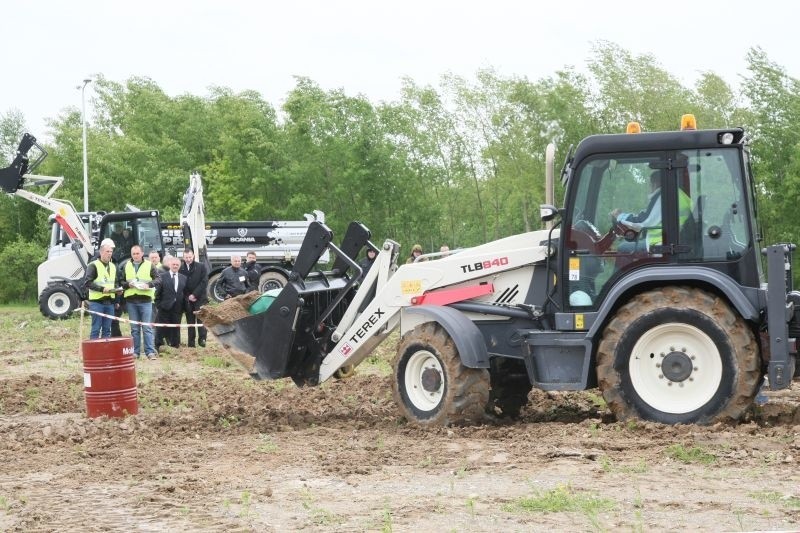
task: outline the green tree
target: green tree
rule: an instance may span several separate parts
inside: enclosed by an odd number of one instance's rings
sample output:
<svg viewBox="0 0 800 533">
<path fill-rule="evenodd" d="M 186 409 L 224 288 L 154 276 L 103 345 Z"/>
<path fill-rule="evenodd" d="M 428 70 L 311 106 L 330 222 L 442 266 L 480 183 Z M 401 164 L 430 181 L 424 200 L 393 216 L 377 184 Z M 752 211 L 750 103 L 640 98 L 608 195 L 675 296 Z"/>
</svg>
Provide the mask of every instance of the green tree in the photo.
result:
<svg viewBox="0 0 800 533">
<path fill-rule="evenodd" d="M 11 302 L 32 302 L 36 300 L 37 294 L 37 280 L 35 275 L 30 275 L 34 268 L 43 259 L 41 244 L 18 239 L 3 247 L 0 253 L 0 302 L 6 303 Z"/>
<path fill-rule="evenodd" d="M 750 75 L 744 79 L 743 91 L 749 102 L 750 120 L 748 126 L 752 138 L 754 171 L 758 182 L 761 199 L 760 206 L 766 243 L 777 242 L 797 242 L 798 236 L 795 200 L 795 194 L 800 188 L 800 134 L 796 125 L 800 122 L 800 81 L 788 75 L 784 68 L 771 61 L 763 50 L 756 48 L 749 50 L 747 58 Z"/>
</svg>

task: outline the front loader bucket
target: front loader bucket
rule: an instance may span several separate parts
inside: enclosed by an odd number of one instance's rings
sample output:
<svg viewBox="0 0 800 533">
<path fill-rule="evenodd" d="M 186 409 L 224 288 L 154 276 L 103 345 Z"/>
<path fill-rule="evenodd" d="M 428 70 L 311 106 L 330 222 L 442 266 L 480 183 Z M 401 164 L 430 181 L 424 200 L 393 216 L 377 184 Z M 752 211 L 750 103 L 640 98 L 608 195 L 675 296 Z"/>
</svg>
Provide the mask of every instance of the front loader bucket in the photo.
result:
<svg viewBox="0 0 800 533">
<path fill-rule="evenodd" d="M 34 170 L 47 155 L 43 148 L 37 144 L 35 137 L 25 132 L 19 144 L 16 155 L 10 166 L 0 169 L 0 190 L 11 195 L 22 186 L 24 175 Z M 32 164 L 29 160 L 28 153 L 35 145 L 40 151 L 40 155 Z"/>
<path fill-rule="evenodd" d="M 295 335 L 295 326 L 300 300 L 295 287 L 290 282 L 280 293 L 265 312 L 245 317 L 228 324 L 209 325 L 209 328 L 226 348 L 232 348 L 256 358 L 251 373 L 259 379 L 275 379 L 286 377 L 289 357 Z"/>
<path fill-rule="evenodd" d="M 204 307 L 199 316 L 204 323 L 218 338 L 222 344 L 233 352 L 241 352 L 255 358 L 247 362 L 252 376 L 259 379 L 272 379 L 291 377 L 299 385 L 316 385 L 319 381 L 319 370 L 322 359 L 327 353 L 329 337 L 349 305 L 355 284 L 361 271 L 353 259 L 360 252 L 352 242 L 368 243 L 369 231 L 362 224 L 351 224 L 343 244 L 349 250 L 345 253 L 331 243 L 332 233 L 323 223 L 315 222 L 310 225 L 288 283 L 264 312 L 230 321 L 221 320 L 214 312 L 214 308 Z M 339 270 L 331 272 L 310 272 L 318 259 L 329 247 L 336 253 Z M 353 277 L 348 277 L 344 274 L 352 269 Z"/>
</svg>

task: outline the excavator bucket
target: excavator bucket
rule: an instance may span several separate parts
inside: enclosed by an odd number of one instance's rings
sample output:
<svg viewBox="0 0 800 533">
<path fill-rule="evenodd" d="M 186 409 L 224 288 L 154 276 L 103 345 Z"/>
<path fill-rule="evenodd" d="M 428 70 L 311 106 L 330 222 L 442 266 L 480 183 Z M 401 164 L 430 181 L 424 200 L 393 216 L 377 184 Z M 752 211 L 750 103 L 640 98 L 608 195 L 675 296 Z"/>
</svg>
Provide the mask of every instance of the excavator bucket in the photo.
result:
<svg viewBox="0 0 800 533">
<path fill-rule="evenodd" d="M 25 132 L 19 144 L 16 155 L 10 166 L 0 169 L 0 188 L 4 193 L 12 194 L 22 187 L 24 177 L 29 171 L 33 171 L 40 162 L 46 157 L 46 153 L 41 146 L 37 144 L 35 137 Z M 29 162 L 28 153 L 35 145 L 41 151 L 41 155 L 32 163 Z"/>
<path fill-rule="evenodd" d="M 330 337 L 353 297 L 361 270 L 354 261 L 362 247 L 369 244 L 370 231 L 358 222 L 351 223 L 340 248 L 332 244 L 333 232 L 322 223 L 314 221 L 309 227 L 288 282 L 264 312 L 228 320 L 213 307 L 205 306 L 199 315 L 201 320 L 234 355 L 240 362 L 247 361 L 252 376 L 261 379 L 273 379 L 290 377 L 300 386 L 318 384 L 320 364 L 332 345 Z M 336 257 L 333 270 L 326 272 L 311 272 L 326 249 L 333 251 Z M 226 301 L 220 307 L 228 305 Z"/>
</svg>

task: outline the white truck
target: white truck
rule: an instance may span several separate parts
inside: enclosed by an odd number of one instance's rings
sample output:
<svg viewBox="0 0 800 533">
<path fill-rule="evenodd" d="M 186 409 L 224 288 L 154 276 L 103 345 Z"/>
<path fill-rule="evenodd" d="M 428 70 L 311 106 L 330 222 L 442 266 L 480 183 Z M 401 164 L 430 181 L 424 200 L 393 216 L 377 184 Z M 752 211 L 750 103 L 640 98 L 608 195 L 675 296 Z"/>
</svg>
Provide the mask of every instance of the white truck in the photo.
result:
<svg viewBox="0 0 800 533">
<path fill-rule="evenodd" d="M 217 285 L 221 271 L 228 266 L 232 255 L 239 255 L 243 257 L 250 251 L 255 252 L 261 269 L 259 288 L 261 292 L 282 287 L 287 283 L 289 274 L 311 223 L 316 222 L 325 223 L 324 212 L 316 210 L 311 214 L 304 214 L 304 220 L 280 221 L 275 220 L 261 221 L 218 221 L 206 222 L 204 232 L 209 271 L 208 297 L 212 301 L 222 301 L 225 295 Z M 161 234 L 166 250 L 179 256 L 185 247 L 183 222 L 166 222 L 161 224 Z M 327 251 L 319 259 L 320 264 L 327 264 L 330 256 Z M 183 218 L 190 219 L 193 215 L 189 213 Z"/>
</svg>

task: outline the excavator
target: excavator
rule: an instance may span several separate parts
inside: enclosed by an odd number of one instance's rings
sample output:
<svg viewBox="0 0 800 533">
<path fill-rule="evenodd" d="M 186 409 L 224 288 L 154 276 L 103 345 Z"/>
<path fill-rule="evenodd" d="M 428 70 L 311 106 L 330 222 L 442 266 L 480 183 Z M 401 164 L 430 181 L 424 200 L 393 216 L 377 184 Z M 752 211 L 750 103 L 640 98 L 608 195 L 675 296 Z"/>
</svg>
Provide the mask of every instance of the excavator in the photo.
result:
<svg viewBox="0 0 800 533">
<path fill-rule="evenodd" d="M 78 213 L 70 201 L 53 198 L 53 194 L 63 183 L 63 177 L 40 176 L 33 173 L 48 155 L 32 134 L 25 133 L 20 142 L 14 159 L 8 167 L 0 169 L 0 188 L 4 193 L 28 200 L 52 212 L 55 222 L 60 228 L 59 246 L 69 245 L 70 253 L 52 253 L 37 267 L 38 298 L 40 310 L 46 316 L 53 319 L 67 319 L 80 305 L 83 298 L 82 281 L 88 262 L 92 260 L 99 242 L 104 238 L 116 239 L 117 233 L 127 230 L 131 238 L 122 246 L 118 244 L 114 261 L 126 258 L 132 244 L 139 244 L 146 254 L 154 250 L 163 256 L 165 252 L 161 234 L 159 212 L 155 210 L 139 210 L 131 206 L 126 211 L 114 213 Z M 190 175 L 190 182 L 184 197 L 181 221 L 185 242 L 190 243 L 198 260 L 207 262 L 202 181 L 200 174 L 195 172 Z M 44 193 L 33 192 L 38 187 L 48 187 Z M 96 231 L 91 231 L 94 222 Z"/>
<path fill-rule="evenodd" d="M 488 417 L 516 417 L 527 403 L 530 390 L 580 390 L 599 387 L 608 406 L 618 419 L 638 418 L 669 424 L 704 424 L 742 418 L 765 380 L 772 390 L 788 388 L 798 373 L 796 340 L 800 335 L 800 293 L 792 288 L 793 243 L 779 243 L 761 247 L 754 180 L 746 134 L 742 128 L 698 130 L 694 116 L 685 115 L 676 131 L 644 132 L 634 122 L 624 134 L 591 135 L 570 150 L 560 175 L 566 193 L 560 209 L 549 196 L 539 210 L 547 228 L 501 239 L 446 255 L 429 254 L 414 263 L 397 266 L 400 244 L 388 238 L 377 247 L 364 223 L 351 222 L 339 246 L 325 223 L 312 222 L 287 283 L 265 306 L 239 314 L 225 312 L 235 303 L 201 309 L 201 320 L 257 379 L 291 378 L 298 386 L 319 386 L 344 366 L 358 366 L 395 328 L 401 332 L 390 381 L 399 412 L 411 423 L 422 427 L 480 423 Z M 622 224 L 621 212 L 633 212 L 648 204 L 655 215 L 648 224 Z M 380 251 L 364 279 L 356 260 L 366 247 Z M 336 258 L 328 271 L 314 269 L 319 257 L 328 250 Z M 548 191 L 552 191 L 554 148 L 547 149 Z M 647 184 L 653 174 L 659 175 L 660 189 L 654 193 Z"/>
</svg>

